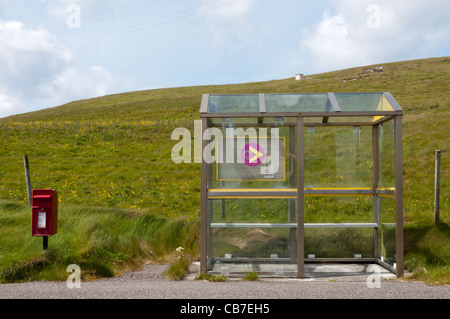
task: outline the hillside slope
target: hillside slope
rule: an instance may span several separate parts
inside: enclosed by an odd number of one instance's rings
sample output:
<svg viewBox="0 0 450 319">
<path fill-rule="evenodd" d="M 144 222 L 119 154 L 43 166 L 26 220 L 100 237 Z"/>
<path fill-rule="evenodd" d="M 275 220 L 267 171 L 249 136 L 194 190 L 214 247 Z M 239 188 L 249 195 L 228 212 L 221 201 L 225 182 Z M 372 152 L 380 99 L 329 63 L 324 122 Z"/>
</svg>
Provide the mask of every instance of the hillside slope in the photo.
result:
<svg viewBox="0 0 450 319">
<path fill-rule="evenodd" d="M 198 119 L 202 93 L 249 93 L 268 92 L 279 93 L 302 92 L 357 92 L 390 91 L 404 109 L 404 129 L 403 133 L 404 155 L 405 209 L 406 213 L 425 213 L 429 217 L 433 209 L 434 173 L 434 150 L 447 149 L 449 140 L 448 120 L 450 116 L 450 57 L 428 59 L 381 64 L 306 76 L 306 80 L 296 81 L 292 78 L 262 82 L 228 85 L 185 87 L 132 92 L 72 102 L 61 106 L 0 119 L 0 132 L 3 138 L 0 148 L 3 157 L 8 159 L 8 166 L 0 165 L 4 183 L 0 189 L 0 198 L 14 198 L 24 201 L 26 197 L 24 181 L 17 181 L 17 176 L 23 176 L 22 154 L 30 155 L 34 187 L 56 187 L 60 190 L 62 201 L 74 202 L 120 204 L 125 207 L 152 207 L 162 212 L 198 212 L 199 164 L 186 164 L 182 167 L 171 162 L 170 151 L 175 142 L 170 140 L 170 134 L 175 127 L 185 127 L 192 129 L 194 119 Z M 444 151 L 442 162 L 441 208 L 444 212 L 448 211 L 448 191 L 450 171 Z M 382 65 L 383 72 L 363 73 L 363 69 Z M 182 187 L 182 193 L 176 189 Z"/>
<path fill-rule="evenodd" d="M 150 90 L 124 93 L 77 101 L 60 106 L 29 113 L 11 116 L 3 120 L 22 121 L 77 120 L 115 120 L 138 119 L 142 120 L 176 118 L 197 117 L 202 93 L 209 93 L 314 93 L 337 92 L 379 92 L 390 91 L 404 109 L 407 115 L 413 111 L 422 112 L 432 109 L 445 109 L 450 103 L 450 95 L 448 91 L 450 79 L 450 57 L 418 60 L 397 62 L 360 67 L 325 73 L 306 76 L 306 80 L 296 81 L 292 78 L 270 81 L 228 85 L 200 86 Z M 369 73 L 363 73 L 363 69 L 376 67 L 383 66 L 383 72 Z"/>
</svg>

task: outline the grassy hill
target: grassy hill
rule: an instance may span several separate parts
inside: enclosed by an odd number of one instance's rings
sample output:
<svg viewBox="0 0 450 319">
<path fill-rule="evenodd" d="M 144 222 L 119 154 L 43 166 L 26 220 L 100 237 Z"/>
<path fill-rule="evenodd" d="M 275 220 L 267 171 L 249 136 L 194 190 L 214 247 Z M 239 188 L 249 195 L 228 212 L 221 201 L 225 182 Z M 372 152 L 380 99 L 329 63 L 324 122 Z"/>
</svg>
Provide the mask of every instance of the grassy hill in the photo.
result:
<svg viewBox="0 0 450 319">
<path fill-rule="evenodd" d="M 61 121 L 105 120 L 121 121 L 152 120 L 190 118 L 197 118 L 201 99 L 201 93 L 305 93 L 338 92 L 375 92 L 390 91 L 404 109 L 406 115 L 416 111 L 422 113 L 431 109 L 439 109 L 443 110 L 449 105 L 450 97 L 448 90 L 450 63 L 450 57 L 417 60 L 389 63 L 353 68 L 320 74 L 306 75 L 306 80 L 296 81 L 292 78 L 262 82 L 227 85 L 185 87 L 131 92 L 72 102 L 64 105 L 34 112 L 6 117 L 3 121 Z M 383 72 L 363 74 L 362 69 L 383 65 Z"/>
<path fill-rule="evenodd" d="M 85 268 L 91 269 L 91 275 L 112 275 L 116 270 L 137 265 L 146 260 L 171 259 L 177 246 L 183 246 L 194 258 L 198 256 L 198 237 L 200 164 L 173 164 L 170 153 L 175 142 L 169 138 L 174 127 L 193 129 L 193 120 L 198 119 L 202 93 L 272 93 L 369 92 L 390 91 L 404 109 L 403 127 L 405 219 L 407 225 L 405 230 L 408 264 L 422 278 L 433 278 L 433 270 L 442 281 L 449 281 L 450 248 L 448 224 L 450 220 L 448 188 L 450 173 L 446 151 L 442 156 L 441 181 L 441 217 L 445 224 L 439 228 L 433 226 L 434 150 L 447 150 L 449 139 L 448 120 L 450 116 L 450 57 L 380 64 L 367 67 L 383 66 L 383 72 L 363 74 L 362 67 L 306 76 L 306 80 L 296 81 L 292 78 L 262 82 L 226 85 L 186 87 L 132 92 L 76 101 L 60 106 L 0 119 L 0 200 L 0 273 L 6 281 L 35 278 L 67 278 L 61 266 L 83 259 Z M 26 191 L 22 157 L 25 153 L 30 158 L 31 180 L 33 188 L 56 188 L 60 198 L 60 232 L 50 239 L 50 250 L 44 253 L 40 252 L 41 242 L 30 236 L 29 210 L 26 206 Z M 160 232 L 152 233 L 146 230 L 155 223 L 159 225 Z M 78 243 L 75 238 L 85 238 L 85 244 Z M 169 235 L 175 228 L 179 236 Z M 427 265 L 427 273 L 415 269 L 422 269 Z M 53 267 L 59 271 L 49 271 Z"/>
</svg>

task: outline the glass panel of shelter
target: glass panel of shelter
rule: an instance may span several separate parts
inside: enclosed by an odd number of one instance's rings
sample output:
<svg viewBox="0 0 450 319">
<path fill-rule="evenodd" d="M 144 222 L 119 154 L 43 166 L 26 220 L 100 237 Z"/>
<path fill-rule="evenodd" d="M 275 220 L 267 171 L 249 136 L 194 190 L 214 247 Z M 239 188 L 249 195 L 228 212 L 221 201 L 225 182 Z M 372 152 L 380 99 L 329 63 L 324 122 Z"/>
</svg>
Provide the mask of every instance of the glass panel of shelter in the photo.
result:
<svg viewBox="0 0 450 319">
<path fill-rule="evenodd" d="M 270 126 L 258 127 L 257 123 L 252 124 L 240 119 L 227 118 L 222 121 L 222 125 L 215 124 L 216 128 L 216 134 L 210 145 L 211 153 L 215 160 L 211 167 L 212 189 L 280 189 L 293 187 L 295 183 L 294 165 L 295 161 L 295 126 L 284 126 L 281 120 L 278 124 L 276 118 L 269 118 Z"/>
<path fill-rule="evenodd" d="M 220 130 L 221 136 L 216 140 L 215 149 L 216 162 L 210 165 L 210 184 L 208 206 L 208 270 L 212 273 L 236 274 L 252 271 L 268 275 L 272 274 L 290 276 L 296 276 L 297 233 L 296 206 L 296 188 L 295 169 L 296 165 L 295 148 L 296 127 L 292 125 L 287 126 L 279 119 L 265 117 L 266 127 L 253 127 L 247 120 L 230 118 L 223 121 L 223 126 L 216 125 Z M 289 190 L 293 193 L 288 196 L 277 190 Z"/>
<path fill-rule="evenodd" d="M 254 189 L 255 183 L 260 189 L 265 181 L 273 182 L 270 187 L 274 187 L 273 180 L 239 180 L 239 173 L 234 180 L 221 179 L 219 173 L 220 167 L 216 162 L 215 168 L 216 184 L 228 190 L 232 188 L 239 190 L 242 185 L 246 187 L 240 195 L 225 195 L 215 200 L 209 200 L 209 233 L 210 241 L 209 257 L 212 262 L 210 270 L 214 272 L 218 271 L 231 273 L 243 271 L 244 266 L 229 264 L 233 261 L 241 261 L 248 258 L 264 262 L 275 263 L 289 260 L 291 265 L 296 263 L 296 233 L 295 228 L 296 218 L 295 199 L 274 199 L 288 196 L 268 196 L 258 195 L 253 198 L 244 194 L 247 189 Z M 305 200 L 305 223 L 313 228 L 305 230 L 305 257 L 333 258 L 369 257 L 374 255 L 374 246 L 369 244 L 374 233 L 369 227 L 362 229 L 339 227 L 330 229 L 317 227 L 316 224 L 345 223 L 370 223 L 373 219 L 372 213 L 373 207 L 367 195 L 351 194 L 341 197 L 331 194 L 327 196 L 316 195 Z M 309 186 L 313 189 L 356 189 L 366 188 L 370 184 L 371 170 L 371 153 L 367 146 L 371 141 L 365 140 L 362 144 L 360 128 L 350 127 L 338 127 L 329 132 L 330 128 L 305 128 L 305 172 L 313 171 L 311 175 L 305 174 L 305 186 Z M 383 222 L 379 236 L 381 260 L 392 264 L 396 241 L 392 239 L 392 223 L 384 220 L 392 221 L 392 207 L 386 209 L 384 204 L 380 205 L 380 218 Z M 283 175 L 291 175 L 291 179 L 285 177 L 280 185 L 295 188 L 295 152 L 289 164 L 290 170 Z M 325 174 L 330 180 L 323 177 L 319 170 L 328 168 L 336 174 Z M 345 240 L 333 246 L 329 244 L 339 238 L 352 238 L 352 241 Z M 327 138 L 333 139 L 334 148 L 323 148 L 331 143 L 323 142 Z M 380 133 L 380 148 L 383 149 L 383 139 L 387 134 Z M 360 163 L 365 163 L 360 170 L 365 174 L 355 174 Z M 283 249 L 272 243 L 289 243 Z M 370 139 L 368 129 L 363 132 L 364 139 Z M 320 144 L 313 141 L 315 133 L 319 136 Z M 295 129 L 291 127 L 291 138 L 296 135 Z M 324 130 L 325 134 L 321 136 L 315 129 Z M 282 267 L 271 270 L 280 274 Z M 260 266 L 256 267 L 252 266 L 252 271 L 261 270 Z M 352 136 L 353 143 L 344 143 Z M 292 269 L 284 272 L 285 275 L 292 274 Z M 322 158 L 325 164 L 315 163 Z M 321 212 L 316 211 L 316 207 L 321 207 Z M 365 145 L 365 149 L 361 149 L 361 144 Z M 266 266 L 264 271 L 271 269 Z M 315 158 L 314 154 L 322 156 Z M 283 230 L 276 231 L 277 227 Z"/>
</svg>

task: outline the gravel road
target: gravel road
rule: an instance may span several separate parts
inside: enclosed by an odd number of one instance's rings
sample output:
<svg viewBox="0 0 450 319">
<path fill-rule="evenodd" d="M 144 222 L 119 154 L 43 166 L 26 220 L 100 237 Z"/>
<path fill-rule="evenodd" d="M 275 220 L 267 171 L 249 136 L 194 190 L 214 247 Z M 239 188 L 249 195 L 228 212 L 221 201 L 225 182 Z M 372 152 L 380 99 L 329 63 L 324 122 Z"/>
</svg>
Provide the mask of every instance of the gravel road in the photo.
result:
<svg viewBox="0 0 450 319">
<path fill-rule="evenodd" d="M 0 299 L 331 299 L 450 299 L 450 286 L 433 286 L 415 282 L 404 282 L 396 280 L 382 280 L 378 288 L 369 288 L 366 281 L 368 275 L 360 276 L 335 276 L 300 279 L 261 279 L 254 281 L 231 280 L 227 282 L 210 282 L 188 279 L 181 281 L 171 281 L 164 278 L 163 273 L 166 268 L 166 265 L 147 265 L 140 271 L 125 273 L 118 277 L 85 282 L 81 282 L 81 287 L 69 289 L 66 282 L 34 282 L 0 285 Z"/>
</svg>

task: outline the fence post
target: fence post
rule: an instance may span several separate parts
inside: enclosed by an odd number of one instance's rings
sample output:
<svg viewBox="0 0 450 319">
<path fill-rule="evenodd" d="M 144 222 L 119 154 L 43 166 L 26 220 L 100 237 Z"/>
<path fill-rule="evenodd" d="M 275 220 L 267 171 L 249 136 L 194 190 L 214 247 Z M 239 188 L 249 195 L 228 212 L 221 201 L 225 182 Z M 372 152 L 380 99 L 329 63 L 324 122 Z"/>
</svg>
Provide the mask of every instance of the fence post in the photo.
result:
<svg viewBox="0 0 450 319">
<path fill-rule="evenodd" d="M 25 174 L 27 191 L 28 203 L 29 206 L 32 206 L 32 194 L 30 177 L 29 164 L 27 155 L 24 155 L 23 159 L 24 159 Z"/>
<path fill-rule="evenodd" d="M 435 196 L 434 200 L 435 204 L 434 209 L 434 218 L 435 224 L 439 224 L 440 214 L 440 166 L 441 152 L 440 150 L 436 150 L 435 155 Z"/>
</svg>

